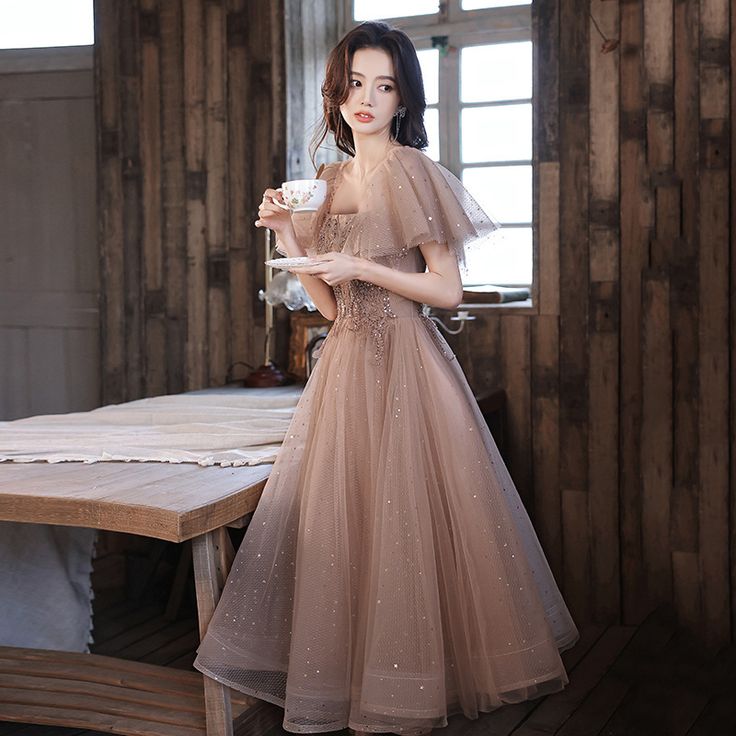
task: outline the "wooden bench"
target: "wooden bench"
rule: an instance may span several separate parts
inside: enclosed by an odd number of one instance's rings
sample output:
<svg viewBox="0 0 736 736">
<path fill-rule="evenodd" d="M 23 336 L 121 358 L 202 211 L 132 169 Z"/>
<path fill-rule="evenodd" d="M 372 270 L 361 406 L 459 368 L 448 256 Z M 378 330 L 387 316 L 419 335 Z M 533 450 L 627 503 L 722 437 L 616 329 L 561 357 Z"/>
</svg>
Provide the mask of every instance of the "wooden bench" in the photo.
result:
<svg viewBox="0 0 736 736">
<path fill-rule="evenodd" d="M 245 516 L 255 509 L 272 464 L 244 467 L 205 467 L 189 464 L 103 462 L 94 464 L 72 463 L 0 463 L 0 520 L 77 526 L 131 533 L 176 542 L 191 539 L 200 633 L 202 637 L 218 601 L 234 555 L 226 527 L 241 527 Z M 139 736 L 233 736 L 233 717 L 243 718 L 263 705 L 262 701 L 239 694 L 201 674 L 97 655 L 5 647 L 0 649 L 0 720 L 92 729 Z"/>
<path fill-rule="evenodd" d="M 3 719 L 39 724 L 68 726 L 115 733 L 166 736 L 203 736 L 206 731 L 206 714 L 202 678 L 198 673 L 121 660 L 104 656 L 4 647 L 0 647 L 0 713 Z M 261 702 L 253 698 L 232 692 L 232 713 L 236 718 L 247 708 Z"/>
</svg>

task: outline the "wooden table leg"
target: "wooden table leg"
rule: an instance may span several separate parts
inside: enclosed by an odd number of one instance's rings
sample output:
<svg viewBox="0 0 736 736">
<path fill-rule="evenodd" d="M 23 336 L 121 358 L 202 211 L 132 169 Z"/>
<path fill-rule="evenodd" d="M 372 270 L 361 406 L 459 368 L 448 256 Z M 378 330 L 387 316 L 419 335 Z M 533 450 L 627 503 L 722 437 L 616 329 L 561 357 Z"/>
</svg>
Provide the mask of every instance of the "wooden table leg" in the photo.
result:
<svg viewBox="0 0 736 736">
<path fill-rule="evenodd" d="M 200 640 L 204 635 L 221 594 L 234 556 L 233 550 L 226 528 L 223 527 L 192 539 L 192 550 L 199 623 Z M 233 736 L 233 723 L 230 693 L 227 687 L 208 677 L 203 675 L 206 713 L 207 736 Z"/>
</svg>

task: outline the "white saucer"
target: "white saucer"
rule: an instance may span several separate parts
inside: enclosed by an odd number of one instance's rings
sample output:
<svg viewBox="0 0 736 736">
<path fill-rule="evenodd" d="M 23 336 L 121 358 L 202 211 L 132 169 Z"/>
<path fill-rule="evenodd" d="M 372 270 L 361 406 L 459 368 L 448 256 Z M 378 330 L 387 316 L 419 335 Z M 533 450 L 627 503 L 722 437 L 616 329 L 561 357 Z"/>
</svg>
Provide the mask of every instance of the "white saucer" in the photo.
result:
<svg viewBox="0 0 736 736">
<path fill-rule="evenodd" d="M 319 261 L 307 256 L 301 257 L 288 257 L 266 260 L 265 264 L 272 267 L 282 269 L 288 269 L 292 267 L 314 265 L 320 262 Z"/>
</svg>

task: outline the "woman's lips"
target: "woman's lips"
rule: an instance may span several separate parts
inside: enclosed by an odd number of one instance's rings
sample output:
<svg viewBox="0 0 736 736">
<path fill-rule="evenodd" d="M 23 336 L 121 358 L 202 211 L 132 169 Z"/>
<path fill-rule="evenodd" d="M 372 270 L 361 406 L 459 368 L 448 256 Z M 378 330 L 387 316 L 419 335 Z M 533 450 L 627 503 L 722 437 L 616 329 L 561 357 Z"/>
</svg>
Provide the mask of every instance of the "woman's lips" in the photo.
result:
<svg viewBox="0 0 736 736">
<path fill-rule="evenodd" d="M 374 116 L 370 114 L 364 113 L 356 113 L 355 116 L 359 121 L 364 122 L 369 122 L 373 120 Z"/>
</svg>

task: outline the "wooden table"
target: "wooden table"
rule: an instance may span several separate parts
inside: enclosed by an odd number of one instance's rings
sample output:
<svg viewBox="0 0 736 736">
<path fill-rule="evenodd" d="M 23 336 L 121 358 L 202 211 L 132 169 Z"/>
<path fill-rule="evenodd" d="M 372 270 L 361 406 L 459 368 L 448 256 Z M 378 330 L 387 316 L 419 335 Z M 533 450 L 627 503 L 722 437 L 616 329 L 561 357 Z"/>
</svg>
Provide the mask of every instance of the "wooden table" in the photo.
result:
<svg viewBox="0 0 736 736">
<path fill-rule="evenodd" d="M 192 541 L 200 637 L 204 634 L 222 591 L 234 554 L 226 528 L 242 526 L 244 516 L 254 510 L 273 464 L 244 467 L 202 467 L 192 464 L 102 462 L 93 464 L 71 463 L 0 463 L 0 520 L 77 526 L 131 533 L 175 542 Z M 233 734 L 233 717 L 262 701 L 239 694 L 200 674 L 88 654 L 0 647 L 0 720 L 84 728 L 140 736 L 229 736 Z"/>
</svg>

